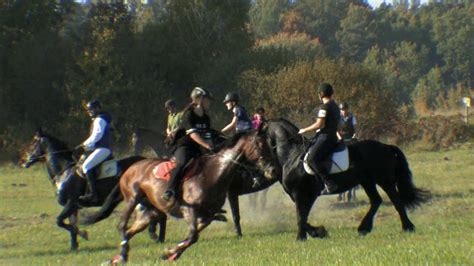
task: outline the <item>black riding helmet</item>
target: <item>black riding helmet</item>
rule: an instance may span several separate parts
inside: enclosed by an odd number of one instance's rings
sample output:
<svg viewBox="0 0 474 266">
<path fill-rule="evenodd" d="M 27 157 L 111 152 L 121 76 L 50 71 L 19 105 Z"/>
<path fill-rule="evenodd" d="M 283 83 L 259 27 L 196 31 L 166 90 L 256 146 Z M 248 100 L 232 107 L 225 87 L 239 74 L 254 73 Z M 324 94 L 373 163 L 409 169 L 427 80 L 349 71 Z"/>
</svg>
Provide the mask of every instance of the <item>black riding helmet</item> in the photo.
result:
<svg viewBox="0 0 474 266">
<path fill-rule="evenodd" d="M 205 89 L 200 87 L 195 87 L 192 91 L 190 96 L 192 97 L 190 98 L 204 97 L 208 98 L 212 100 L 213 98 L 212 94 Z"/>
<path fill-rule="evenodd" d="M 333 89 L 331 85 L 327 83 L 323 83 L 319 85 L 318 92 L 322 94 L 323 97 L 331 97 L 333 94 Z"/>
<path fill-rule="evenodd" d="M 92 100 L 88 102 L 87 102 L 86 106 L 85 106 L 87 110 L 92 110 L 96 109 L 101 108 L 101 104 L 97 99 L 93 99 L 95 100 Z"/>
<path fill-rule="evenodd" d="M 176 102 L 172 99 L 170 99 L 166 101 L 165 104 L 165 109 L 169 109 L 174 107 L 176 106 Z"/>
<path fill-rule="evenodd" d="M 223 103 L 232 102 L 232 101 L 238 103 L 240 99 L 239 95 L 235 92 L 229 92 L 231 93 L 227 93 L 223 102 Z"/>
</svg>

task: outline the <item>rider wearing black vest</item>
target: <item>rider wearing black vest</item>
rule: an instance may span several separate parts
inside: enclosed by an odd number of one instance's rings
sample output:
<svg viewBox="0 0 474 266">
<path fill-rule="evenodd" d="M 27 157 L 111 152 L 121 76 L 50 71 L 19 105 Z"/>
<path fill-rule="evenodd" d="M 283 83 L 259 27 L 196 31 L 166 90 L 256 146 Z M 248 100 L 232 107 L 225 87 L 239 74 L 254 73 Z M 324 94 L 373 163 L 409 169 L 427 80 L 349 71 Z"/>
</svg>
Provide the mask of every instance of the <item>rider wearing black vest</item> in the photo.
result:
<svg viewBox="0 0 474 266">
<path fill-rule="evenodd" d="M 328 179 L 330 168 L 326 162 L 331 154 L 337 143 L 337 132 L 340 121 L 340 114 L 338 106 L 332 98 L 333 92 L 332 85 L 324 83 L 319 86 L 319 97 L 323 103 L 318 110 L 316 122 L 308 127 L 299 130 L 299 134 L 303 134 L 309 131 L 316 130 L 316 134 L 314 144 L 309 148 L 308 161 L 309 166 L 321 177 L 325 184 L 325 189 L 320 193 L 324 195 L 330 194 L 337 190 L 337 185 L 332 181 Z"/>
<path fill-rule="evenodd" d="M 162 196 L 163 200 L 168 200 L 176 194 L 184 174 L 185 167 L 191 159 L 199 157 L 202 153 L 201 148 L 208 150 L 212 150 L 212 139 L 210 119 L 206 112 L 209 107 L 212 96 L 207 90 L 199 87 L 195 87 L 191 94 L 192 103 L 183 111 L 182 124 L 176 134 L 171 148 L 175 158 L 176 166 L 172 173 L 171 178 L 168 184 L 168 188 Z"/>
<path fill-rule="evenodd" d="M 338 132 L 338 136 L 343 140 L 347 142 L 350 141 L 355 138 L 355 130 L 356 120 L 352 113 L 349 112 L 349 107 L 347 103 L 342 103 L 341 105 L 340 103 L 341 117 L 341 124 Z"/>
<path fill-rule="evenodd" d="M 85 151 L 89 152 L 89 154 L 82 164 L 82 170 L 85 175 L 88 182 L 89 189 L 87 194 L 78 198 L 82 201 L 92 203 L 96 203 L 98 200 L 98 196 L 96 186 L 96 182 L 97 176 L 95 168 L 112 155 L 111 146 L 111 137 L 110 126 L 112 118 L 109 113 L 101 111 L 101 103 L 97 100 L 93 100 L 87 103 L 86 108 L 89 115 L 92 119 L 92 124 L 90 130 L 90 136 L 80 145 L 75 148 L 76 155 Z"/>
</svg>

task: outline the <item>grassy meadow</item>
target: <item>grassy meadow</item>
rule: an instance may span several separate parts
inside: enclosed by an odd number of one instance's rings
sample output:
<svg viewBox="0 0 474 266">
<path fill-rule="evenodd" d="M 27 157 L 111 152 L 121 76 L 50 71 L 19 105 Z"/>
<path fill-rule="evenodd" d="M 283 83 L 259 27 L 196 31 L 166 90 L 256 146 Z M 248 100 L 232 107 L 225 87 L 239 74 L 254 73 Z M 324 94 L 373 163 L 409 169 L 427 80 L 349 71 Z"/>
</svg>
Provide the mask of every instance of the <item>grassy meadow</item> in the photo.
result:
<svg viewBox="0 0 474 266">
<path fill-rule="evenodd" d="M 383 191 L 384 203 L 379 210 L 372 233 L 364 237 L 358 236 L 356 228 L 368 209 L 367 198 L 362 190 L 358 190 L 358 202 L 351 204 L 337 203 L 336 196 L 322 197 L 317 200 L 309 220 L 314 225 L 324 225 L 329 231 L 329 239 L 309 239 L 305 242 L 296 242 L 296 218 L 294 205 L 278 183 L 269 190 L 266 209 L 250 207 L 248 196 L 240 197 L 244 238 L 239 239 L 235 236 L 232 222 L 211 224 L 201 235 L 200 241 L 189 249 L 175 264 L 182 265 L 325 265 L 329 264 L 346 265 L 447 265 L 474 265 L 474 146 L 469 144 L 453 150 L 436 152 L 407 151 L 416 186 L 430 189 L 434 196 L 429 203 L 409 213 L 409 217 L 417 227 L 416 233 L 403 233 L 398 215 Z M 98 224 L 87 227 L 90 241 L 80 240 L 80 250 L 76 253 L 69 252 L 69 233 L 55 226 L 55 218 L 61 208 L 56 202 L 54 191 L 46 176 L 46 170 L 42 164 L 29 169 L 23 169 L 10 165 L 0 167 L 0 265 L 99 265 L 119 252 L 120 237 L 116 228 L 119 213 Z M 163 263 L 159 258 L 164 248 L 175 244 L 186 235 L 185 221 L 170 219 L 168 223 L 167 241 L 163 244 L 153 243 L 145 232 L 132 239 L 129 265 L 152 265 Z M 231 220 L 230 212 L 227 217 Z"/>
</svg>

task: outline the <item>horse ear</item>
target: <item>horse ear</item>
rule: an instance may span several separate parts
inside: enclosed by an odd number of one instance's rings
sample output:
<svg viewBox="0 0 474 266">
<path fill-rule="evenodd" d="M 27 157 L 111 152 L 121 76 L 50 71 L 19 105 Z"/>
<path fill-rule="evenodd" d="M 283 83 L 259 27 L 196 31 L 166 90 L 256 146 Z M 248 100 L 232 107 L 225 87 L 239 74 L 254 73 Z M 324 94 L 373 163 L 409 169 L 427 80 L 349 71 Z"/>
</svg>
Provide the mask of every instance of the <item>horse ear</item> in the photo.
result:
<svg viewBox="0 0 474 266">
<path fill-rule="evenodd" d="M 43 128 L 40 126 L 39 126 L 36 131 L 35 133 L 35 137 L 39 137 L 38 138 L 43 136 L 44 132 L 43 134 Z"/>
</svg>

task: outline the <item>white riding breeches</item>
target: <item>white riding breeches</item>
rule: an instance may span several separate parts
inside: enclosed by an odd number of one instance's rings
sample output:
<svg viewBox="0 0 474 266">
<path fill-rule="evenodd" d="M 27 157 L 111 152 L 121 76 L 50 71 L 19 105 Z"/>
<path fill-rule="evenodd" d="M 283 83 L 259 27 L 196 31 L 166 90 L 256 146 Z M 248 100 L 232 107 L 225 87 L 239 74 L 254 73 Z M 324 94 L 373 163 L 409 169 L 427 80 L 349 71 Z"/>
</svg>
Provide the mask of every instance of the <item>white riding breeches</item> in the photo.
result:
<svg viewBox="0 0 474 266">
<path fill-rule="evenodd" d="M 86 158 L 82 166 L 83 173 L 87 173 L 87 172 L 95 167 L 102 162 L 108 157 L 110 156 L 111 152 L 111 150 L 106 148 L 97 148 Z"/>
</svg>

